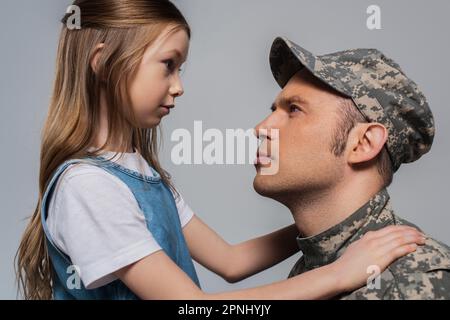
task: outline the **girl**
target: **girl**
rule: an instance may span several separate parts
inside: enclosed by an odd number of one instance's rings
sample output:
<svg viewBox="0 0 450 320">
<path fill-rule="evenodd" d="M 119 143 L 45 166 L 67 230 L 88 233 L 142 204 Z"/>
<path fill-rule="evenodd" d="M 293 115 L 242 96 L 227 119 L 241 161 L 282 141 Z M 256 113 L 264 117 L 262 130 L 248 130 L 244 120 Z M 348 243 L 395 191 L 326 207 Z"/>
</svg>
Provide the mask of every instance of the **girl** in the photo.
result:
<svg viewBox="0 0 450 320">
<path fill-rule="evenodd" d="M 191 257 L 204 266 L 230 282 L 236 282 L 270 267 L 297 252 L 295 225 L 237 245 L 229 245 L 195 216 L 175 189 L 168 175 L 160 166 L 157 155 L 157 129 L 160 122 L 175 107 L 175 99 L 184 93 L 178 72 L 188 53 L 190 29 L 182 15 L 171 2 L 163 0 L 78 0 L 73 3 L 81 8 L 81 30 L 70 30 L 63 26 L 59 43 L 54 91 L 42 137 L 38 203 L 18 249 L 17 262 L 19 283 L 26 299 L 263 299 L 267 298 L 308 299 L 328 298 L 366 283 L 366 265 L 378 265 L 383 269 L 397 258 L 414 250 L 417 243 L 422 243 L 422 236 L 417 230 L 406 227 L 391 227 L 372 233 L 354 244 L 334 263 L 296 277 L 265 286 L 232 292 L 208 294 L 201 290 Z M 69 14 L 62 20 L 66 25 Z"/>
</svg>

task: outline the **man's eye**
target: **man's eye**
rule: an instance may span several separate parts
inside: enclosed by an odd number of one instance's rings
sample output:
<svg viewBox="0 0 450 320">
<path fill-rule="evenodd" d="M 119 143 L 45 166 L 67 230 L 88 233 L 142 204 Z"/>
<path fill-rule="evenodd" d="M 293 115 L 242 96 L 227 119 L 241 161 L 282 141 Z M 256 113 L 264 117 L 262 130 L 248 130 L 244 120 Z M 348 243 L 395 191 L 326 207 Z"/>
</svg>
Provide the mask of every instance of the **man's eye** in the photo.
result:
<svg viewBox="0 0 450 320">
<path fill-rule="evenodd" d="M 301 111 L 299 107 L 295 105 L 290 105 L 289 107 L 289 111 L 292 113 Z"/>
</svg>

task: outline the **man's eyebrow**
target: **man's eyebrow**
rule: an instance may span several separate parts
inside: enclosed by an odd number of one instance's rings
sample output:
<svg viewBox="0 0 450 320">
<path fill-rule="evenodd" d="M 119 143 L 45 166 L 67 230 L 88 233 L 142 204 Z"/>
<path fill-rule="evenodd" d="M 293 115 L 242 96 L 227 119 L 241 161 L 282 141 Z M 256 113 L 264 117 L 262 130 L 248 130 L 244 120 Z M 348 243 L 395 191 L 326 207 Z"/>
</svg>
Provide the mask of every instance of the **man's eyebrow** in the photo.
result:
<svg viewBox="0 0 450 320">
<path fill-rule="evenodd" d="M 276 109 L 277 105 L 289 105 L 293 103 L 298 103 L 304 105 L 308 105 L 308 103 L 305 99 L 298 95 L 293 95 L 295 96 L 286 97 L 282 97 L 273 103 L 270 109 L 273 111 Z"/>
</svg>

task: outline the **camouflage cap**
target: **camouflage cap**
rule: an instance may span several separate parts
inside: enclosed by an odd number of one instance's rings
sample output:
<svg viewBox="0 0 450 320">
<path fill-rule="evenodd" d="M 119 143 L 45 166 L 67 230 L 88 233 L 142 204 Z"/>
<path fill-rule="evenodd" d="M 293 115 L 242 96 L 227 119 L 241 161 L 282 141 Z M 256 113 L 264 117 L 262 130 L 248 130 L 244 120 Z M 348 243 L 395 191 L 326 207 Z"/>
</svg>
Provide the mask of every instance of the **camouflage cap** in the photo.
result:
<svg viewBox="0 0 450 320">
<path fill-rule="evenodd" d="M 425 97 L 416 84 L 404 74 L 399 65 L 376 49 L 356 49 L 337 52 L 320 56 L 316 56 L 286 38 L 277 37 L 273 42 L 270 54 L 270 64 L 272 72 L 279 85 L 283 88 L 292 76 L 305 67 L 317 78 L 345 96 L 351 98 L 356 106 L 368 121 L 381 123 L 387 128 L 388 136 L 386 146 L 392 161 L 395 172 L 401 164 L 417 160 L 430 149 L 433 141 L 435 129 L 433 116 Z"/>
</svg>

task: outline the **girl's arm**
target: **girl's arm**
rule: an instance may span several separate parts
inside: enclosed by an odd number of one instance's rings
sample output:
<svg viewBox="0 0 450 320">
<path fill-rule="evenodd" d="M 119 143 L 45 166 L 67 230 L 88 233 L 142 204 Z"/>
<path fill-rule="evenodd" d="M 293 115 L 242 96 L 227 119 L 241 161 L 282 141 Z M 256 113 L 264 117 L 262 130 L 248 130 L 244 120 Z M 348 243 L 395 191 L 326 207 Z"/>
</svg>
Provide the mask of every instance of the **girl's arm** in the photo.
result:
<svg viewBox="0 0 450 320">
<path fill-rule="evenodd" d="M 296 241 L 298 230 L 294 224 L 266 235 L 259 237 L 234 245 L 230 245 L 221 237 L 204 223 L 201 219 L 195 215 L 183 229 L 183 232 L 187 242 L 190 253 L 193 259 L 211 271 L 217 274 L 227 281 L 231 283 L 237 282 L 273 266 L 291 256 L 299 251 Z"/>
<path fill-rule="evenodd" d="M 354 243 L 350 245 L 341 257 L 336 261 L 330 264 L 288 279 L 263 286 L 235 291 L 213 294 L 204 293 L 193 282 L 163 251 L 159 251 L 117 271 L 115 275 L 123 281 L 127 287 L 142 299 L 281 299 L 324 299 L 333 297 L 338 294 L 356 289 L 365 284 L 368 278 L 367 267 L 377 265 L 381 271 L 398 258 L 415 250 L 417 246 L 416 243 L 424 243 L 423 235 L 415 229 L 405 226 L 390 226 L 374 232 L 370 232 Z"/>
</svg>

